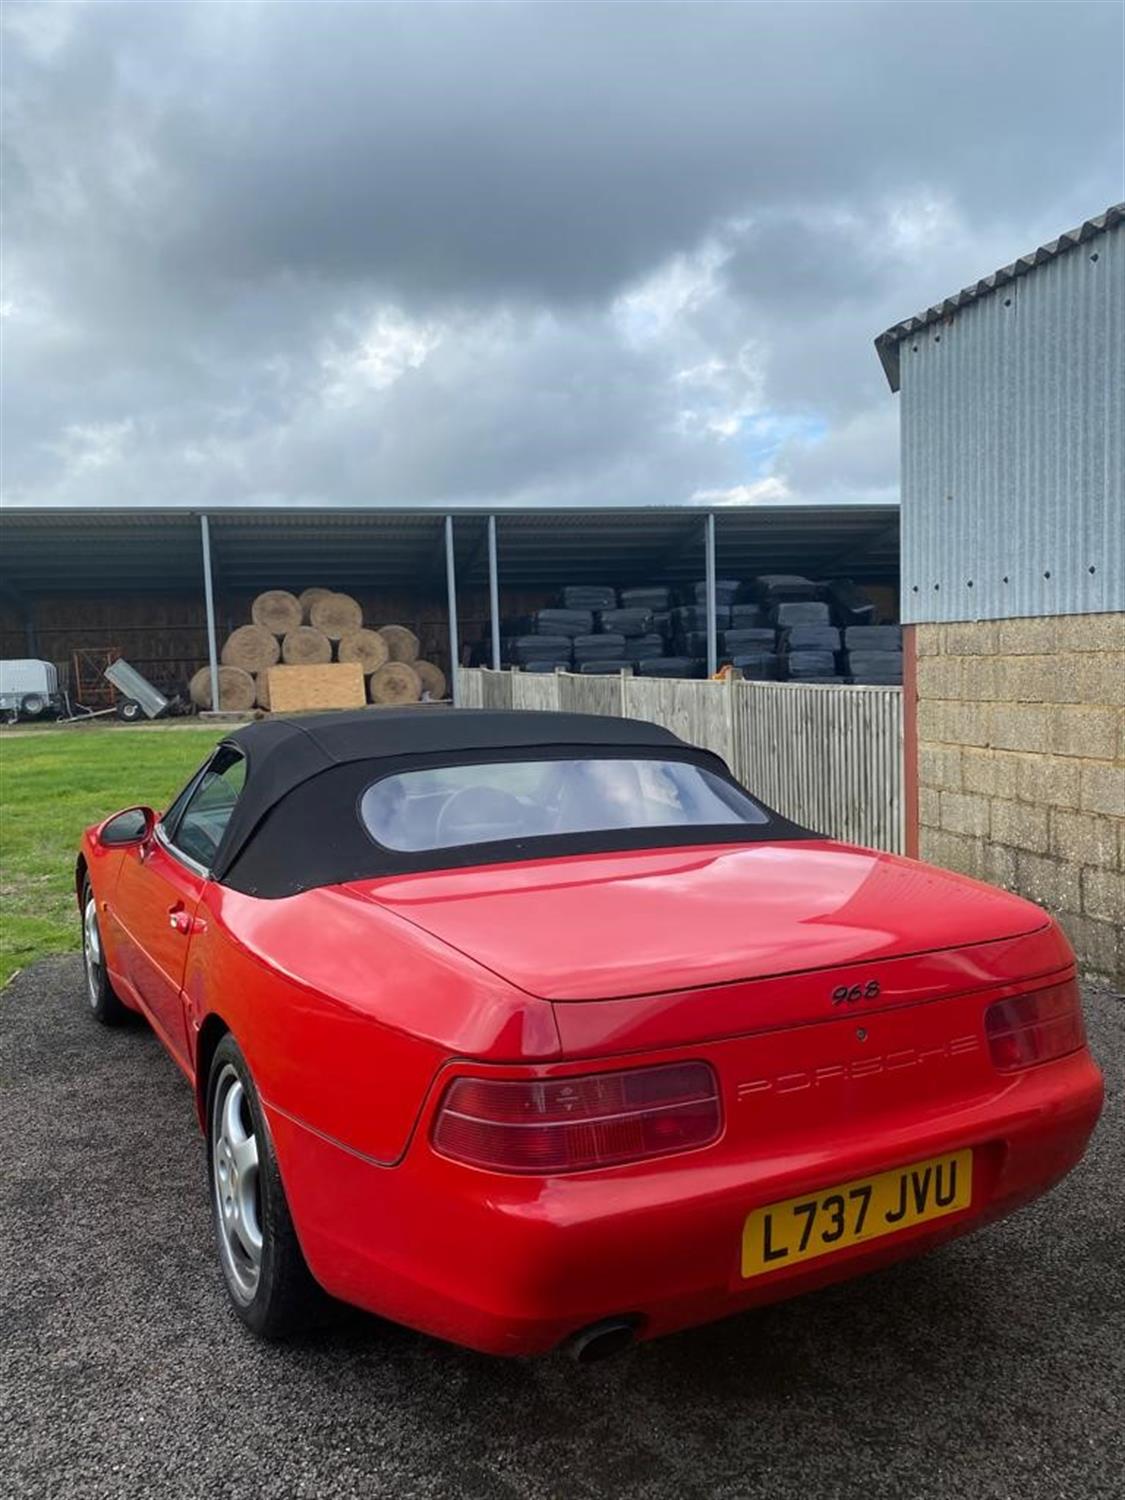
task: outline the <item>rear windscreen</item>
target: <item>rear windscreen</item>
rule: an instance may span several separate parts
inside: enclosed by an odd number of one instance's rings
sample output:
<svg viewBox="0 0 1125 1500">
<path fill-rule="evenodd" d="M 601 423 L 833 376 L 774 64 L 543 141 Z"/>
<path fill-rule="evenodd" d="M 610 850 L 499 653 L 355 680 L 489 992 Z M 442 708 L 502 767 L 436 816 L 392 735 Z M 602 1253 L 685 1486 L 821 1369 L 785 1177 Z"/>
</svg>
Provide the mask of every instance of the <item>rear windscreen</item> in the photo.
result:
<svg viewBox="0 0 1125 1500">
<path fill-rule="evenodd" d="M 743 790 L 705 769 L 685 761 L 654 758 L 591 757 L 457 765 L 388 775 L 367 787 L 360 800 L 360 814 L 367 833 L 385 849 L 413 853 L 497 841 L 613 831 L 766 824 L 769 817 Z"/>
</svg>

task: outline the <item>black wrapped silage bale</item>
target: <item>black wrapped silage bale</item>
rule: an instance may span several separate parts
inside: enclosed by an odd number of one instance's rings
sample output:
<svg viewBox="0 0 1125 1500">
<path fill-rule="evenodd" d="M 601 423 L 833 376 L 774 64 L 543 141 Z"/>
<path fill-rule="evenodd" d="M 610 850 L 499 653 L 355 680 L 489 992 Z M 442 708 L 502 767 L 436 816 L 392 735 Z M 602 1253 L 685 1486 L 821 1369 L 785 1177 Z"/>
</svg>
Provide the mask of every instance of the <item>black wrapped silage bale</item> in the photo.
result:
<svg viewBox="0 0 1125 1500">
<path fill-rule="evenodd" d="M 716 579 L 715 584 L 715 598 L 718 605 L 727 607 L 732 606 L 738 596 L 742 586 L 740 580 Z M 697 605 L 705 607 L 707 603 L 707 588 L 706 581 L 694 584 L 694 598 Z"/>
<path fill-rule="evenodd" d="M 759 651 L 735 655 L 732 659 L 732 665 L 741 672 L 746 680 L 778 680 L 781 674 L 781 664 L 779 656 L 773 652 Z"/>
<path fill-rule="evenodd" d="M 785 668 L 788 679 L 796 681 L 836 676 L 836 662 L 834 653 L 830 651 L 804 650 L 787 653 L 785 657 Z"/>
<path fill-rule="evenodd" d="M 670 640 L 674 632 L 675 621 L 672 610 L 654 612 L 653 621 L 654 630 L 666 640 Z"/>
<path fill-rule="evenodd" d="M 725 653 L 731 655 L 738 652 L 773 651 L 776 639 L 776 631 L 771 627 L 765 626 L 743 627 L 732 626 L 732 628 L 723 632 L 721 639 L 721 650 Z"/>
<path fill-rule="evenodd" d="M 570 670 L 570 660 L 557 662 L 553 661 L 541 660 L 527 662 L 522 670 L 531 673 L 550 673 L 559 668 Z"/>
<path fill-rule="evenodd" d="M 870 626 L 874 621 L 876 607 L 872 599 L 850 579 L 837 579 L 829 582 L 825 588 L 835 622 L 842 627 L 853 627 Z"/>
<path fill-rule="evenodd" d="M 852 650 L 846 653 L 846 668 L 853 681 L 877 684 L 902 684 L 902 653 L 889 651 L 858 651 Z"/>
<path fill-rule="evenodd" d="M 575 667 L 576 673 L 583 676 L 602 675 L 619 675 L 622 671 L 632 669 L 632 663 L 623 660 L 619 661 L 586 661 Z"/>
<path fill-rule="evenodd" d="M 644 609 L 654 613 L 669 611 L 673 603 L 672 589 L 664 586 L 650 586 L 622 589 L 620 593 L 620 607 L 627 609 Z"/>
<path fill-rule="evenodd" d="M 850 651 L 902 652 L 902 626 L 897 624 L 884 624 L 880 625 L 850 626 L 844 631 L 844 647 Z"/>
<path fill-rule="evenodd" d="M 590 610 L 552 608 L 538 610 L 535 616 L 535 629 L 537 633 L 549 636 L 563 636 L 571 638 L 592 633 L 595 627 L 594 613 Z"/>
<path fill-rule="evenodd" d="M 521 665 L 526 665 L 533 661 L 570 661 L 572 653 L 572 646 L 570 638 L 563 636 L 552 636 L 532 634 L 517 637 L 512 643 L 511 653 L 512 659 Z"/>
<path fill-rule="evenodd" d="M 841 633 L 838 628 L 830 625 L 795 625 L 782 630 L 779 634 L 781 650 L 788 652 L 803 650 L 816 650 L 836 652 L 841 650 Z"/>
<path fill-rule="evenodd" d="M 757 604 L 738 603 L 731 606 L 730 615 L 731 628 L 751 628 L 768 624 L 766 612 Z"/>
<path fill-rule="evenodd" d="M 663 637 L 658 634 L 651 633 L 646 635 L 627 639 L 626 654 L 627 659 L 635 663 L 643 659 L 653 659 L 665 655 L 665 643 Z"/>
<path fill-rule="evenodd" d="M 705 607 L 695 606 L 683 606 L 673 611 L 676 628 L 679 632 L 697 631 L 706 632 L 708 628 L 708 613 Z M 730 610 L 729 606 L 719 606 L 716 610 L 716 629 L 721 630 L 729 628 L 731 623 Z"/>
<path fill-rule="evenodd" d="M 639 608 L 620 608 L 601 612 L 598 617 L 598 628 L 601 632 L 621 634 L 627 637 L 637 637 L 652 633 L 653 627 L 653 614 L 650 610 Z"/>
<path fill-rule="evenodd" d="M 617 607 L 617 594 L 615 589 L 607 586 L 577 585 L 565 587 L 562 592 L 562 603 L 566 609 L 597 610 L 611 609 Z"/>
<path fill-rule="evenodd" d="M 818 601 L 782 602 L 771 609 L 771 622 L 780 629 L 805 625 L 830 626 L 830 617 L 828 605 Z"/>
<path fill-rule="evenodd" d="M 811 580 L 800 575 L 772 574 L 757 576 L 750 581 L 749 592 L 754 599 L 771 608 L 783 602 L 816 601 L 822 598 L 822 587 Z"/>
<path fill-rule="evenodd" d="M 577 664 L 595 661 L 624 661 L 626 649 L 626 638 L 619 633 L 606 633 L 585 635 L 576 638 L 573 644 L 573 656 Z"/>
<path fill-rule="evenodd" d="M 678 656 L 642 660 L 639 664 L 639 674 L 648 677 L 671 678 L 697 678 L 703 676 L 704 664 L 700 659 Z"/>
</svg>

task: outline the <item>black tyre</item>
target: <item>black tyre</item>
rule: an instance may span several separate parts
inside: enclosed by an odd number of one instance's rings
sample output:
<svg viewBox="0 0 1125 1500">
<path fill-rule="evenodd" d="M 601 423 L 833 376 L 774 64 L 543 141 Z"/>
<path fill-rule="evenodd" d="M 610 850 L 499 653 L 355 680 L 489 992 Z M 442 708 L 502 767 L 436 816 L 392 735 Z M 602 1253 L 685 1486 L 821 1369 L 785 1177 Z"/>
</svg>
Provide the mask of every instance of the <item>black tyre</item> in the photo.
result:
<svg viewBox="0 0 1125 1500">
<path fill-rule="evenodd" d="M 20 711 L 23 717 L 30 719 L 40 718 L 46 713 L 48 706 L 48 700 L 43 694 L 33 693 L 23 696 L 20 705 Z"/>
<path fill-rule="evenodd" d="M 212 1207 L 220 1265 L 231 1301 L 241 1321 L 261 1338 L 278 1340 L 308 1324 L 323 1298 L 305 1263 L 289 1212 L 269 1131 L 249 1069 L 234 1039 L 228 1033 L 219 1044 L 212 1061 L 208 1089 L 207 1157 Z"/>
<path fill-rule="evenodd" d="M 136 700 L 128 699 L 121 699 L 116 706 L 116 715 L 118 719 L 127 722 L 136 722 L 143 718 L 144 714 L 140 704 Z"/>
<path fill-rule="evenodd" d="M 114 991 L 107 974 L 96 903 L 88 877 L 83 884 L 81 903 L 83 950 L 88 1004 L 92 1015 L 99 1023 L 109 1026 L 119 1025 L 128 1018 L 129 1012 Z"/>
</svg>

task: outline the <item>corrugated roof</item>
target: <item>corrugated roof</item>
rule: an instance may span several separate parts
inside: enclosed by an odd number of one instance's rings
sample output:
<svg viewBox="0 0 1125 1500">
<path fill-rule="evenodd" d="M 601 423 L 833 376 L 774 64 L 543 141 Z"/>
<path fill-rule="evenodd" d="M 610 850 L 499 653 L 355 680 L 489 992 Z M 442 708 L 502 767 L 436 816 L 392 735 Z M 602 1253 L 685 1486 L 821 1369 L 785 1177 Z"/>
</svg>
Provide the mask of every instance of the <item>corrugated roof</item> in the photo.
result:
<svg viewBox="0 0 1125 1500">
<path fill-rule="evenodd" d="M 1036 267 L 1081 244 L 1125 219 L 1125 201 L 1109 207 L 1104 213 L 1071 230 L 921 313 L 897 323 L 875 338 L 875 346 L 892 391 L 897 392 L 900 386 L 899 367 L 899 343 L 920 329 L 949 317 L 958 309 L 1023 276 Z"/>
<path fill-rule="evenodd" d="M 257 508 L 208 511 L 217 588 L 241 590 L 305 585 L 444 588 L 444 516 L 441 512 L 382 509 L 269 510 Z M 200 515 L 192 511 L 9 509 L 0 516 L 0 590 L 27 597 L 54 592 L 95 593 L 198 587 L 201 566 Z M 508 587 L 552 588 L 567 583 L 639 583 L 703 579 L 705 507 L 664 507 L 496 511 L 501 580 Z M 772 572 L 797 572 L 821 578 L 856 571 L 869 580 L 898 581 L 898 504 L 728 506 L 715 508 L 719 576 L 745 577 Z M 487 511 L 454 511 L 458 585 L 477 588 L 487 583 Z"/>
</svg>

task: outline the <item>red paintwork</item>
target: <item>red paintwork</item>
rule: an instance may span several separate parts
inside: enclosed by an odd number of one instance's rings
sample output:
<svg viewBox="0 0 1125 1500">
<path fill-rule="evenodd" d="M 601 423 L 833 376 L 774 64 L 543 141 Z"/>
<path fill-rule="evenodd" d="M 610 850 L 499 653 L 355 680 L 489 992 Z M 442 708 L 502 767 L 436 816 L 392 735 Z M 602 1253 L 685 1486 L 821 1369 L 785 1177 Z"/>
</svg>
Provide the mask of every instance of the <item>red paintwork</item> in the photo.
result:
<svg viewBox="0 0 1125 1500">
<path fill-rule="evenodd" d="M 809 841 L 647 851 L 424 874 L 363 883 L 354 889 L 470 956 L 528 993 L 556 1001 L 588 1001 L 660 993 L 813 969 L 866 963 L 1022 934 L 1047 925 L 1043 912 L 1018 898 L 929 866 L 846 845 Z"/>
<path fill-rule="evenodd" d="M 854 1276 L 992 1220 L 1041 1193 L 1079 1161 L 1101 1106 L 1102 1079 L 1087 1050 L 1019 1073 L 999 1074 L 989 1061 L 982 1018 L 988 1003 L 1074 974 L 1073 955 L 1058 928 L 1035 906 L 970 880 L 906 860 L 824 841 L 603 854 L 370 881 L 265 902 L 201 880 L 152 839 L 139 848 L 104 849 L 89 829 L 81 847 L 98 902 L 109 971 L 121 998 L 146 1014 L 199 1092 L 206 1085 L 199 1043 L 219 1021 L 236 1036 L 262 1095 L 294 1221 L 313 1274 L 332 1293 L 380 1314 L 487 1352 L 536 1353 L 602 1317 L 632 1314 L 646 1338 Z M 703 1057 L 719 1076 L 725 1128 L 714 1145 L 665 1159 L 547 1179 L 485 1171 L 440 1158 L 429 1145 L 432 1117 L 447 1078 L 468 1071 L 503 1077 L 553 1076 L 617 1067 L 625 1055 L 631 1065 Z M 965 1146 L 975 1148 L 974 1202 L 967 1212 L 743 1283 L 738 1269 L 741 1226 L 751 1208 Z M 877 999 L 833 1006 L 833 988 L 878 978 Z"/>
</svg>

